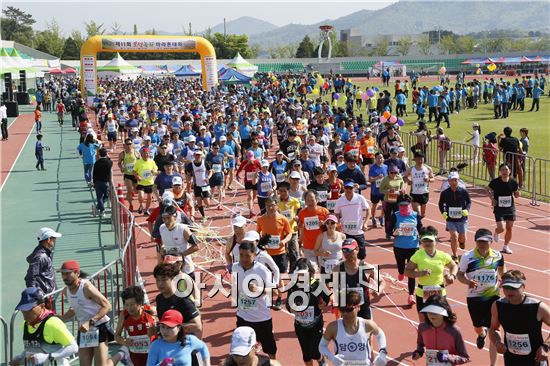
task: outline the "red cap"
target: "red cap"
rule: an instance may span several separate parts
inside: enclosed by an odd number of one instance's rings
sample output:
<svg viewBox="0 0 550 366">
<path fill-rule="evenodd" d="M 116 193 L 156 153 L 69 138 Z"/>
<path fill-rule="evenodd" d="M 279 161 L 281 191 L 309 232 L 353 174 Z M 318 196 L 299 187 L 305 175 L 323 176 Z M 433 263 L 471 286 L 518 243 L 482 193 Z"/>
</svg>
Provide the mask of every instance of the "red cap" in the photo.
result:
<svg viewBox="0 0 550 366">
<path fill-rule="evenodd" d="M 150 151 L 150 149 L 148 148 L 144 148 L 140 151 L 142 152 L 146 152 L 149 153 Z"/>
<path fill-rule="evenodd" d="M 160 323 L 168 326 L 173 328 L 174 327 L 183 324 L 183 317 L 179 311 L 175 310 L 169 310 L 165 312 L 164 312 L 161 319 L 160 318 Z"/>
<path fill-rule="evenodd" d="M 59 271 L 62 272 L 73 272 L 80 271 L 80 265 L 78 261 L 74 260 L 68 260 L 63 263 L 62 266 Z"/>
<path fill-rule="evenodd" d="M 347 249 L 352 250 L 358 247 L 358 244 L 356 240 L 355 239 L 347 238 L 349 239 L 345 239 L 342 245 L 342 249 Z"/>
</svg>

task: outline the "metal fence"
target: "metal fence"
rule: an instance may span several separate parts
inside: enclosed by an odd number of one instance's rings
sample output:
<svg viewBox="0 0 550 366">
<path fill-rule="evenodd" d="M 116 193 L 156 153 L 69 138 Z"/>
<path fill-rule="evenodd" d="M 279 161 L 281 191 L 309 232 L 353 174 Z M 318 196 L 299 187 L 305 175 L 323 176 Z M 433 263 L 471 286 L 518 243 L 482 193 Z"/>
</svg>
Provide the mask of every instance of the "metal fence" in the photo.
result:
<svg viewBox="0 0 550 366">
<path fill-rule="evenodd" d="M 531 198 L 531 205 L 537 205 L 537 197 L 550 198 L 548 175 L 550 164 L 550 160 L 542 159 L 517 153 L 509 153 L 504 154 L 497 149 L 494 163 L 484 162 L 485 151 L 496 150 L 492 148 L 475 147 L 471 144 L 460 142 L 452 142 L 449 150 L 444 151 L 440 149 L 436 140 L 432 140 L 420 149 L 425 152 L 425 163 L 438 171 L 447 171 L 462 164 L 460 175 L 470 181 L 474 185 L 487 186 L 490 181 L 499 175 L 498 168 L 501 163 L 507 162 L 511 169 L 512 176 L 517 180 L 520 187 L 520 191 Z M 418 148 L 416 136 L 408 134 L 401 137 L 405 148 L 409 153 Z"/>
<path fill-rule="evenodd" d="M 139 274 L 137 268 L 136 254 L 135 226 L 134 217 L 121 199 L 121 191 L 120 186 L 116 188 L 111 181 L 110 192 L 111 218 L 116 244 L 119 248 L 119 254 L 118 258 L 109 263 L 87 278 L 111 303 L 112 308 L 109 314 L 111 325 L 114 329 L 118 315 L 121 310 L 120 293 L 126 287 L 136 284 Z M 0 321 L 3 326 L 3 340 L 6 365 L 14 359 L 15 328 L 19 313 L 16 309 L 11 316 L 9 327 L 4 318 L 0 317 Z M 65 314 L 69 307 L 64 287 L 46 295 L 46 299 L 51 297 L 53 306 L 57 313 L 61 315 Z M 76 336 L 78 329 L 78 322 L 74 318 L 68 322 L 68 329 Z"/>
</svg>

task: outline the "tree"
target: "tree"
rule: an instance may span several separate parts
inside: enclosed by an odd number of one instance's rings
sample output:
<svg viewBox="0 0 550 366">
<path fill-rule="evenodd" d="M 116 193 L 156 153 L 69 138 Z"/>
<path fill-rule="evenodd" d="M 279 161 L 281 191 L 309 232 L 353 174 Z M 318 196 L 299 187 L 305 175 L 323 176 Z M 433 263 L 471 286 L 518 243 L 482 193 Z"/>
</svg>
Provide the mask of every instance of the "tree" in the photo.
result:
<svg viewBox="0 0 550 366">
<path fill-rule="evenodd" d="M 451 54 L 456 53 L 456 44 L 455 39 L 453 36 L 447 35 L 443 37 L 442 37 L 440 42 L 439 44 L 439 48 L 446 54 Z"/>
<path fill-rule="evenodd" d="M 335 47 L 334 46 L 335 51 L 333 55 L 335 56 L 333 57 L 349 57 L 350 55 L 348 44 L 350 42 L 346 41 L 337 41 L 337 43 Z"/>
<path fill-rule="evenodd" d="M 261 51 L 261 46 L 258 44 L 254 44 L 250 46 L 250 50 L 251 58 L 258 58 L 258 56 Z"/>
<path fill-rule="evenodd" d="M 419 47 L 419 52 L 423 55 L 430 55 L 431 44 L 429 38 L 428 34 L 423 34 L 420 39 L 417 43 L 418 49 Z"/>
<path fill-rule="evenodd" d="M 62 38 L 60 28 L 54 18 L 51 22 L 46 23 L 46 30 L 37 33 L 36 38 L 36 49 L 47 53 L 60 58 L 63 56 L 64 48 L 65 44 L 65 40 Z"/>
<path fill-rule="evenodd" d="M 137 24 L 134 24 L 133 27 L 133 35 L 138 35 L 138 31 Z"/>
<path fill-rule="evenodd" d="M 85 27 L 87 35 L 88 39 L 89 38 L 96 35 L 103 35 L 105 32 L 104 28 L 103 30 L 104 24 L 98 24 L 94 21 L 93 20 L 85 24 Z"/>
<path fill-rule="evenodd" d="M 8 5 L 6 8 L 2 10 L 2 16 L 0 20 L 0 31 L 3 39 L 17 42 L 29 46 L 33 47 L 33 39 L 34 41 L 32 25 L 35 21 L 30 13 L 28 14 L 17 8 Z"/>
<path fill-rule="evenodd" d="M 111 27 L 111 34 L 115 35 L 120 34 L 122 34 L 121 29 L 121 25 L 117 22 L 115 21 Z"/>
<path fill-rule="evenodd" d="M 510 46 L 510 42 L 508 39 L 500 38 L 491 38 L 493 39 L 488 39 L 484 41 L 486 50 L 488 53 L 492 53 L 505 52 Z"/>
<path fill-rule="evenodd" d="M 457 53 L 463 53 L 470 54 L 474 53 L 476 42 L 474 38 L 470 36 L 462 36 L 457 39 Z"/>
<path fill-rule="evenodd" d="M 229 59 L 234 57 L 239 52 L 243 58 L 251 58 L 252 54 L 249 47 L 248 42 L 248 36 L 244 34 L 242 35 L 228 34 L 225 36 L 221 33 L 217 32 L 210 36 L 210 39 L 206 37 L 212 44 L 216 52 L 217 58 L 222 59 Z"/>
<path fill-rule="evenodd" d="M 64 45 L 62 58 L 68 60 L 75 60 L 79 59 L 80 53 L 80 49 L 75 41 L 72 37 L 68 37 L 65 41 Z"/>
<path fill-rule="evenodd" d="M 411 37 L 408 36 L 406 37 L 401 38 L 397 47 L 397 51 L 401 54 L 400 55 L 404 56 L 408 54 L 413 42 L 412 41 Z"/>
<path fill-rule="evenodd" d="M 384 39 L 380 39 L 375 45 L 373 49 L 372 54 L 374 56 L 386 56 L 388 53 L 389 45 L 388 47 L 388 42 Z"/>
<path fill-rule="evenodd" d="M 295 56 L 297 58 L 307 58 L 314 57 L 314 46 L 309 37 L 306 34 L 298 46 Z"/>
<path fill-rule="evenodd" d="M 550 37 L 547 35 L 545 35 L 538 40 L 532 43 L 532 49 L 536 51 L 548 51 L 550 48 L 549 43 L 550 45 Z"/>
</svg>

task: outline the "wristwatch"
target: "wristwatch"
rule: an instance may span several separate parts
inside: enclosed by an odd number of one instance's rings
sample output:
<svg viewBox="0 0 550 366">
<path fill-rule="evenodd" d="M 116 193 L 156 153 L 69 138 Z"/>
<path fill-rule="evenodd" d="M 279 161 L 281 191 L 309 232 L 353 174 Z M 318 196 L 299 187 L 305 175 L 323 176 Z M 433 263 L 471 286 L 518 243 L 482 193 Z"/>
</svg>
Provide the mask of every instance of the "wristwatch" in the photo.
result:
<svg viewBox="0 0 550 366">
<path fill-rule="evenodd" d="M 95 321 L 92 319 L 89 320 L 89 325 L 91 326 L 95 326 Z"/>
<path fill-rule="evenodd" d="M 379 351 L 379 353 L 383 353 L 387 355 L 387 351 L 386 348 L 380 348 Z"/>
</svg>

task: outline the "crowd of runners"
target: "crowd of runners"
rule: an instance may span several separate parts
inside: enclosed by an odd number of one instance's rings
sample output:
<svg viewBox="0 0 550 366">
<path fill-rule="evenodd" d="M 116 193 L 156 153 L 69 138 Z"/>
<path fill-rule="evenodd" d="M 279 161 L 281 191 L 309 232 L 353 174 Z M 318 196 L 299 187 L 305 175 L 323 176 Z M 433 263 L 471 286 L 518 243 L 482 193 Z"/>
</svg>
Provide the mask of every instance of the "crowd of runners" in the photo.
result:
<svg viewBox="0 0 550 366">
<path fill-rule="evenodd" d="M 415 111 L 419 114 L 418 143 L 410 152 L 404 148 L 394 102 L 389 91 L 360 90 L 339 80 L 338 91 L 348 97 L 343 108 L 306 91 L 320 79 L 312 75 L 290 77 L 262 74 L 251 88 L 235 85 L 204 93 L 199 82 L 167 77 L 101 81 L 95 102 L 88 106 L 75 90 L 77 83 L 66 79 L 43 87 L 75 95 L 57 103 L 70 106 L 74 129 L 81 135 L 77 149 L 82 158 L 85 182 L 96 190 L 98 215 L 103 216 L 114 169 L 123 175 L 129 209 L 137 216 L 146 216 L 152 241 L 157 242 L 158 262 L 153 272 L 159 292 L 154 306 L 147 304 L 141 286 L 125 288 L 121 295 L 124 306 L 113 330 L 108 316 L 112 305 L 82 272 L 77 258 L 64 262 L 60 270 L 71 309 L 58 317 L 46 295 L 57 288 L 51 257 L 58 233 L 48 228 L 39 229 L 37 249 L 27 258 L 29 269 L 18 309 L 23 312 L 25 350 L 11 363 L 15 365 L 31 360 L 38 366 L 52 360 L 64 365 L 71 356 L 78 353 L 80 365 L 210 365 L 208 345 L 202 341 L 203 325 L 194 284 L 173 288 L 174 278 L 196 279 L 193 254 L 202 250 L 205 243 L 195 234 L 212 211 L 229 212 L 225 197 L 245 190 L 245 206 L 231 215 L 232 235 L 225 244 L 226 267 L 237 289 L 235 327 L 224 365 L 279 365 L 272 312 L 284 309 L 294 314 L 296 338 L 305 365 L 385 365 L 393 353 L 385 340 L 393 336 L 372 318 L 371 299 L 384 295 L 385 281 L 378 271 L 378 264 L 369 261 L 367 240 L 385 239 L 393 244 L 398 281 L 407 281 L 409 305 L 417 310 L 420 323 L 416 342 L 410 343 L 413 360 L 424 358 L 427 366 L 469 363 L 465 342 L 456 324 L 475 327 L 477 348 L 489 347 L 488 365 L 496 365 L 498 353 L 503 354 L 506 366 L 537 365 L 547 360 L 550 338 L 543 339 L 541 324 L 550 325 L 549 306 L 525 294 L 526 278 L 521 271 L 505 267 L 505 255 L 512 255 L 511 239 L 520 186 L 507 162 L 502 164 L 487 187 L 487 201 L 493 205 L 495 228 L 481 228 L 468 238 L 468 220 L 472 207 L 468 188 L 460 178 L 460 167 L 435 172 L 425 164 L 426 146 L 432 138 L 426 126 L 433 114 L 437 123 L 436 142 L 443 147 L 448 143 L 439 124 L 443 118 L 449 124 L 450 101 L 457 105 L 455 90 L 467 89 L 466 98 L 504 101 L 504 95 L 517 84 L 491 79 L 491 98 L 485 95 L 484 82 L 434 88 L 424 95 L 419 81 L 415 80 L 412 94 Z M 448 286 L 463 286 L 471 319 L 458 319 L 445 298 Z M 426 223 L 428 202 L 436 203 L 441 216 L 429 218 L 444 223 L 452 244 L 450 254 L 437 242 L 444 234 Z M 406 113 L 407 91 L 396 82 L 398 114 Z M 496 149 L 519 143 L 508 126 Z M 545 87 L 539 77 L 532 88 L 533 106 Z M 79 334 L 71 334 L 63 322 L 76 317 Z M 41 103 L 35 112 L 37 135 L 41 141 Z M 445 177 L 441 189 L 433 190 L 435 174 Z M 109 358 L 108 343 L 114 341 L 122 347 Z M 326 77 L 334 101 L 336 82 Z M 425 124 L 420 111 L 428 107 L 430 118 Z M 362 113 L 354 113 L 354 106 L 360 106 Z"/>
</svg>

